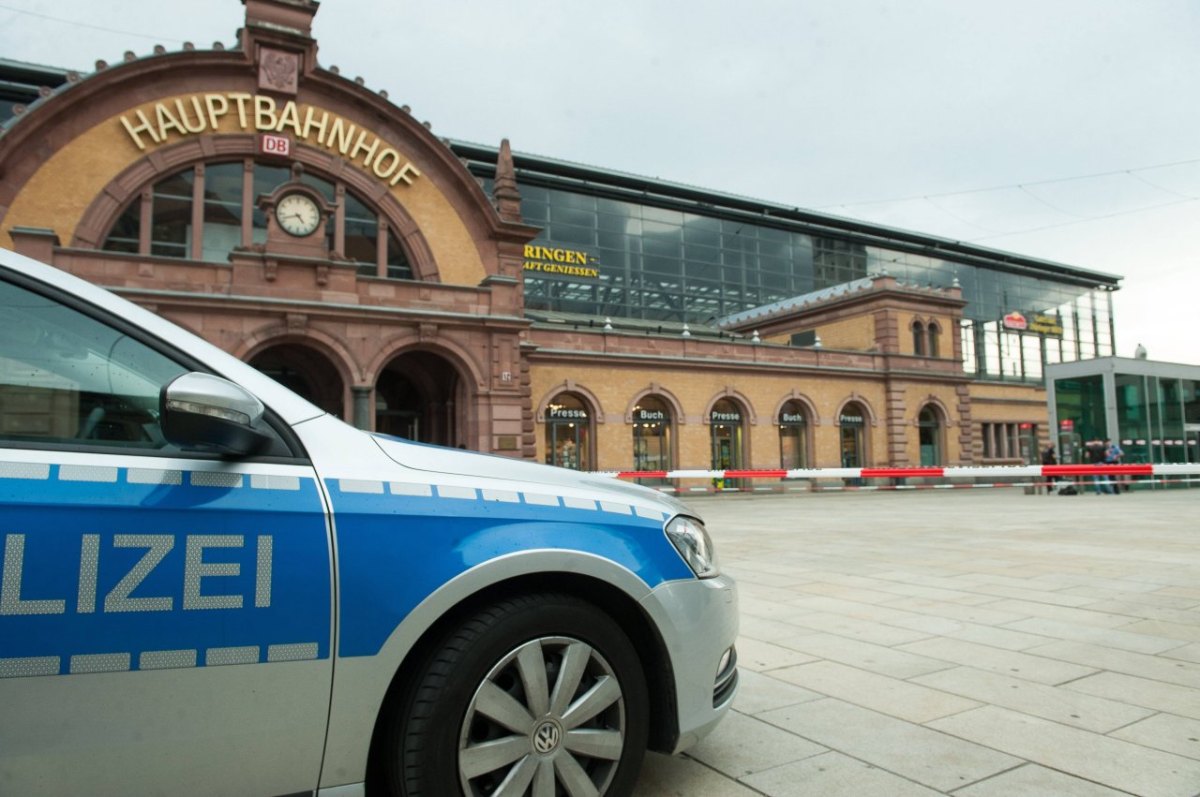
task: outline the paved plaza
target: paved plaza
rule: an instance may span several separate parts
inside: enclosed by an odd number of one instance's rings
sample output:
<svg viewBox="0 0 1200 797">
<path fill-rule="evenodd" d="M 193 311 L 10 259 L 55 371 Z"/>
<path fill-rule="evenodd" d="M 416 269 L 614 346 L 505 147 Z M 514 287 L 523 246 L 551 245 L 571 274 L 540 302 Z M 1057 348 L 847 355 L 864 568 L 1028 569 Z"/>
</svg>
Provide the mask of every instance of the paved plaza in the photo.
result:
<svg viewBox="0 0 1200 797">
<path fill-rule="evenodd" d="M 898 492 L 702 496 L 687 499 L 707 520 L 725 569 L 739 580 L 741 687 L 733 710 L 718 729 L 685 757 L 647 756 L 637 797 L 787 797 L 919 797 L 1115 796 L 1194 797 L 1200 793 L 1200 490 L 1163 490 L 1110 495 L 1030 496 L 1020 488 Z"/>
</svg>

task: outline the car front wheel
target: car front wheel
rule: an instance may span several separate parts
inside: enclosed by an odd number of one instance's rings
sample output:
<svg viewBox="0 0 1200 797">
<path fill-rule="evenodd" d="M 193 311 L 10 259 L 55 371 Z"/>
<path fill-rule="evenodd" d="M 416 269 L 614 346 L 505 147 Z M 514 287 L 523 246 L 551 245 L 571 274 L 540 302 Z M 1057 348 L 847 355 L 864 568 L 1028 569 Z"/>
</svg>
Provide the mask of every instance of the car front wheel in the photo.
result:
<svg viewBox="0 0 1200 797">
<path fill-rule="evenodd" d="M 566 594 L 544 593 L 505 599 L 474 614 L 444 639 L 401 704 L 390 746 L 392 793 L 416 797 L 451 794 L 546 797 L 596 795 L 616 797 L 631 793 L 644 753 L 648 729 L 648 702 L 644 677 L 636 651 L 623 631 L 608 615 L 592 605 Z"/>
</svg>

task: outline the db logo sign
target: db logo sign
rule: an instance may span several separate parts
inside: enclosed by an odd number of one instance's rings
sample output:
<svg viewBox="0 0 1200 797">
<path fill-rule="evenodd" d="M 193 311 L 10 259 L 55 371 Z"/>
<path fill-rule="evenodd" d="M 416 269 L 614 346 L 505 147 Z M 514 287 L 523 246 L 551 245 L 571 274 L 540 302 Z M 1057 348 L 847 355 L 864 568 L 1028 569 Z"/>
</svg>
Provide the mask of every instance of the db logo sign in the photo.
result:
<svg viewBox="0 0 1200 797">
<path fill-rule="evenodd" d="M 262 134 L 259 139 L 260 145 L 260 152 L 267 155 L 286 156 L 290 155 L 290 139 L 284 136 L 266 134 Z"/>
</svg>

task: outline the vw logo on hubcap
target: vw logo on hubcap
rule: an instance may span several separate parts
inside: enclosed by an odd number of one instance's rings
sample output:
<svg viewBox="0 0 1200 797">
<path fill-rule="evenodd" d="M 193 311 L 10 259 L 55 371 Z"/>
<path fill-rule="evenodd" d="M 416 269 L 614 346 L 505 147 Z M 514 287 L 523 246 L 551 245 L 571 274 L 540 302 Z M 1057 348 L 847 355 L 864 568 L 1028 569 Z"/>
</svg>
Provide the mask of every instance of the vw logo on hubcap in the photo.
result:
<svg viewBox="0 0 1200 797">
<path fill-rule="evenodd" d="M 546 754 L 551 752 L 559 746 L 561 739 L 561 731 L 557 723 L 550 721 L 545 721 L 535 729 L 533 736 L 533 746 L 536 752 L 540 754 Z"/>
</svg>

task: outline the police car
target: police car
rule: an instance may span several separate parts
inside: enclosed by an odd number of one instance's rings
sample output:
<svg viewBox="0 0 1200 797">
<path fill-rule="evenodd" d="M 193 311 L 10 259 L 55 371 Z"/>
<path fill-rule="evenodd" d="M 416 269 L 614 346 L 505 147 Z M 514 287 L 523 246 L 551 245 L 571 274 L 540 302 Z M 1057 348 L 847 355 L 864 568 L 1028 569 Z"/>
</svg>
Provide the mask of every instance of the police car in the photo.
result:
<svg viewBox="0 0 1200 797">
<path fill-rule="evenodd" d="M 0 794 L 11 795 L 536 795 L 629 794 L 646 749 L 678 752 L 702 738 L 728 710 L 736 689 L 736 591 L 719 571 L 709 536 L 695 515 L 666 495 L 606 478 L 367 434 L 329 416 L 259 372 L 144 309 L 46 265 L 0 249 Z"/>
</svg>

